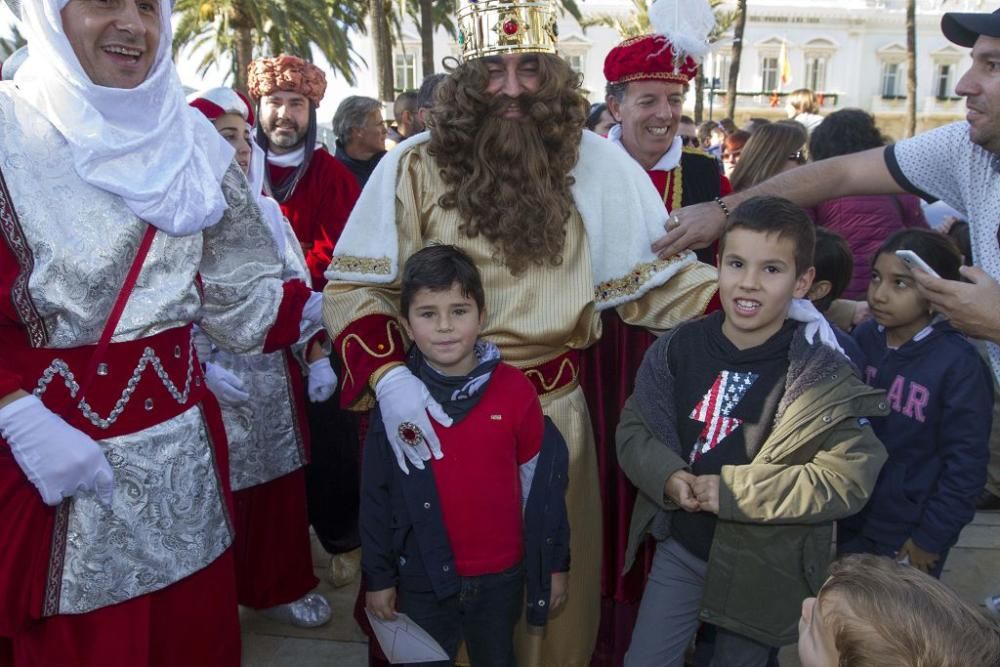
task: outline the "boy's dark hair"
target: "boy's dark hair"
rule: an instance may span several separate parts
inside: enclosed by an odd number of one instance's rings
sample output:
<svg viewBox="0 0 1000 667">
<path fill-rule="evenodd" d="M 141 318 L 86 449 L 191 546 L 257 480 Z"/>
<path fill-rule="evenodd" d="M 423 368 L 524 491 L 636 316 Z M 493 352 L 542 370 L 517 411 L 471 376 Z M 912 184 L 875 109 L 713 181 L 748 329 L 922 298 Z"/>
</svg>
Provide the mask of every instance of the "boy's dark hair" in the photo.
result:
<svg viewBox="0 0 1000 667">
<path fill-rule="evenodd" d="M 962 264 L 962 258 L 959 249 L 951 238 L 939 232 L 925 229 L 906 229 L 898 232 L 889 237 L 879 248 L 873 256 L 872 263 L 873 267 L 880 255 L 904 249 L 913 251 L 943 278 L 950 280 L 962 280 L 959 271 Z"/>
<path fill-rule="evenodd" d="M 947 231 L 947 235 L 955 242 L 963 257 L 964 264 L 967 266 L 973 266 L 971 245 L 970 228 L 968 223 L 964 220 L 956 220 Z"/>
<path fill-rule="evenodd" d="M 402 270 L 400 297 L 400 314 L 408 319 L 410 303 L 415 294 L 421 289 L 426 288 L 432 291 L 443 291 L 448 290 L 457 283 L 464 297 L 472 297 L 481 313 L 484 309 L 485 301 L 484 291 L 479 271 L 467 254 L 456 246 L 441 244 L 428 246 L 410 256 Z"/>
<path fill-rule="evenodd" d="M 813 282 L 826 281 L 831 282 L 831 290 L 827 295 L 813 302 L 816 308 L 821 312 L 826 312 L 834 300 L 838 299 L 852 280 L 854 265 L 852 253 L 845 239 L 840 234 L 818 226 L 815 230 L 816 238 L 814 256 L 815 277 Z"/>
<path fill-rule="evenodd" d="M 769 234 L 775 234 L 780 238 L 792 239 L 795 247 L 794 256 L 796 276 L 800 276 L 813 265 L 815 241 L 815 228 L 803 209 L 799 206 L 784 198 L 773 196 L 757 196 L 746 200 L 735 209 L 729 219 L 724 233 L 719 242 L 719 257 L 723 256 L 726 236 L 735 229 L 742 229 Z"/>
</svg>

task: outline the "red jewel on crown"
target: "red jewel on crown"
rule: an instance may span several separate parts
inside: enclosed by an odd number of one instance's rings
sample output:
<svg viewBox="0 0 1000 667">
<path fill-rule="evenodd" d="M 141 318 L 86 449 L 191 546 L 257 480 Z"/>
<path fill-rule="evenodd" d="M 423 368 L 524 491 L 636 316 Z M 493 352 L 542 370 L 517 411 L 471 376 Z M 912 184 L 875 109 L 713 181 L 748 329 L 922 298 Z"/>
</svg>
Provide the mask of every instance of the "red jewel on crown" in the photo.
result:
<svg viewBox="0 0 1000 667">
<path fill-rule="evenodd" d="M 519 27 L 519 23 L 513 19 L 509 19 L 504 22 L 502 27 L 503 31 L 506 35 L 512 36 L 518 33 Z"/>
</svg>

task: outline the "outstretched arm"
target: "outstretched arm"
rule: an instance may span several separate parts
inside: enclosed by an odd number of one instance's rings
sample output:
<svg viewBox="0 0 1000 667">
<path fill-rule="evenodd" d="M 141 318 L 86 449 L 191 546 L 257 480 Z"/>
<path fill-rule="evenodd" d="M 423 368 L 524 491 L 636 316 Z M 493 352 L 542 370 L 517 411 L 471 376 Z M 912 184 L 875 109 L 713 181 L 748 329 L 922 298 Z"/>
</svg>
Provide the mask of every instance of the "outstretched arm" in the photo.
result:
<svg viewBox="0 0 1000 667">
<path fill-rule="evenodd" d="M 755 196 L 767 195 L 784 197 L 803 207 L 809 207 L 829 199 L 851 195 L 882 194 L 900 193 L 904 191 L 893 177 L 885 161 L 884 147 L 821 161 L 785 172 L 747 190 L 727 196 L 723 200 L 730 212 L 745 200 Z M 682 208 L 668 219 L 668 233 L 653 244 L 653 250 L 662 258 L 670 257 L 684 250 L 707 247 L 721 236 L 726 224 L 726 215 L 717 202 L 708 202 Z"/>
</svg>

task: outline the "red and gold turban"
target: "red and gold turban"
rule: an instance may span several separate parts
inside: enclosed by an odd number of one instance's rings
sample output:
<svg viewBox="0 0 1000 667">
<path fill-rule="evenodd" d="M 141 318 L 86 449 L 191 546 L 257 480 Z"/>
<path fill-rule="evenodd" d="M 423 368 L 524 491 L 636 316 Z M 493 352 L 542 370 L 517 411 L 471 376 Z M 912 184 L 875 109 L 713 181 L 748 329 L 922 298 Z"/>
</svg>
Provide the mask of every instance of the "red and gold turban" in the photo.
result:
<svg viewBox="0 0 1000 667">
<path fill-rule="evenodd" d="M 605 78 L 609 84 L 620 84 L 643 80 L 660 80 L 682 84 L 686 84 L 698 74 L 698 62 L 689 55 L 680 55 L 668 39 L 660 34 L 652 34 L 627 39 L 611 50 L 605 60 L 604 67 Z"/>
<path fill-rule="evenodd" d="M 290 55 L 280 55 L 272 58 L 257 58 L 248 67 L 248 88 L 252 97 L 257 100 L 280 91 L 294 92 L 305 96 L 317 108 L 325 93 L 326 87 L 326 76 L 320 68 L 298 57 Z"/>
</svg>

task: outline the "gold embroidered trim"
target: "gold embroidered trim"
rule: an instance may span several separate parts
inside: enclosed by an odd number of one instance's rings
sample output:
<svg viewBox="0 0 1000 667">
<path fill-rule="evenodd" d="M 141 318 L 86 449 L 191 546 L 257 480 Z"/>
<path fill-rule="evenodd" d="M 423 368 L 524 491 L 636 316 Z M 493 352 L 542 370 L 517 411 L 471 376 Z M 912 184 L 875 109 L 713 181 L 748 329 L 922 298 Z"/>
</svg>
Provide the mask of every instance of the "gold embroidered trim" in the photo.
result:
<svg viewBox="0 0 1000 667">
<path fill-rule="evenodd" d="M 391 265 L 390 259 L 385 257 L 379 258 L 368 258 L 344 255 L 335 255 L 332 259 L 329 269 L 331 270 L 349 273 L 390 275 Z"/>
<path fill-rule="evenodd" d="M 671 171 L 669 180 L 665 186 L 664 197 L 664 202 L 667 207 L 668 213 L 671 213 L 682 208 L 683 187 L 682 164 L 678 161 L 678 165 Z M 670 195 L 670 203 L 667 202 L 668 195 Z"/>
<path fill-rule="evenodd" d="M 526 377 L 537 376 L 539 385 L 541 386 L 545 393 L 547 393 L 560 386 L 560 381 L 568 365 L 571 376 L 571 381 L 577 379 L 577 369 L 569 358 L 562 359 L 562 361 L 552 382 L 546 382 L 543 374 L 534 368 L 523 371 Z"/>
<path fill-rule="evenodd" d="M 676 255 L 666 260 L 659 260 L 652 262 L 642 263 L 635 266 L 631 273 L 624 277 L 606 281 L 595 286 L 595 301 L 601 303 L 618 299 L 636 294 L 642 286 L 651 279 L 654 274 L 681 259 L 682 255 Z"/>
<path fill-rule="evenodd" d="M 366 354 L 378 359 L 385 358 L 393 355 L 396 349 L 395 340 L 392 335 L 393 328 L 402 338 L 402 333 L 398 323 L 394 320 L 389 320 L 386 324 L 386 335 L 389 345 L 389 349 L 385 351 L 377 351 L 370 348 L 360 336 L 352 333 L 344 337 L 341 347 L 341 359 L 344 365 L 345 379 L 345 387 L 349 381 L 352 385 L 354 382 L 353 374 L 349 365 L 349 358 L 347 355 L 347 346 L 349 342 L 356 341 L 361 347 Z M 384 347 L 380 342 L 379 347 Z"/>
</svg>

